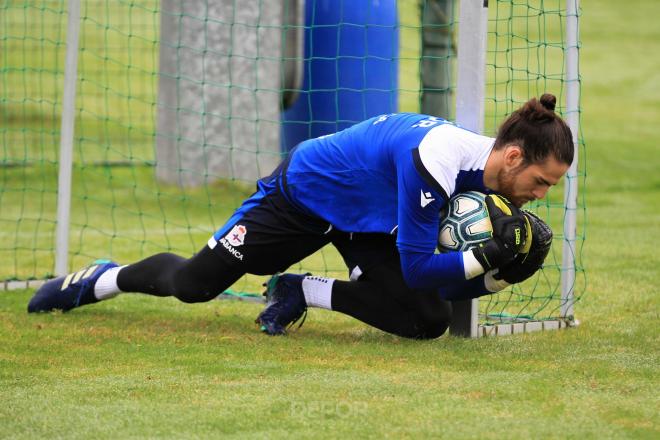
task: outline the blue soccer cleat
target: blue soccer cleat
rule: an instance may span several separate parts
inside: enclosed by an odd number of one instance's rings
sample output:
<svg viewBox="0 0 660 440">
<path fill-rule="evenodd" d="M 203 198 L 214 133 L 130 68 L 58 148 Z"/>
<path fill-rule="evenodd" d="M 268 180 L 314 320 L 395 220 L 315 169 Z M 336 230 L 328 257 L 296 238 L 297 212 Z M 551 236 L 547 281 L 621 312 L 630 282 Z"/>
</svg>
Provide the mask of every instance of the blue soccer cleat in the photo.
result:
<svg viewBox="0 0 660 440">
<path fill-rule="evenodd" d="M 266 284 L 267 288 L 264 294 L 267 298 L 266 308 L 262 311 L 255 321 L 260 327 L 261 331 L 270 335 L 281 335 L 286 334 L 287 329 L 294 324 L 304 315 L 306 316 L 307 307 L 302 288 L 302 280 L 307 275 L 285 274 L 275 274 Z M 304 318 L 298 327 L 299 328 L 304 322 Z"/>
<path fill-rule="evenodd" d="M 77 307 L 88 304 L 94 303 L 99 301 L 94 294 L 94 286 L 99 277 L 110 268 L 116 267 L 119 265 L 109 260 L 96 260 L 93 264 L 78 271 L 49 281 L 42 285 L 37 291 L 28 304 L 28 313 L 43 312 L 47 312 L 55 310 L 61 310 L 65 312 Z"/>
</svg>

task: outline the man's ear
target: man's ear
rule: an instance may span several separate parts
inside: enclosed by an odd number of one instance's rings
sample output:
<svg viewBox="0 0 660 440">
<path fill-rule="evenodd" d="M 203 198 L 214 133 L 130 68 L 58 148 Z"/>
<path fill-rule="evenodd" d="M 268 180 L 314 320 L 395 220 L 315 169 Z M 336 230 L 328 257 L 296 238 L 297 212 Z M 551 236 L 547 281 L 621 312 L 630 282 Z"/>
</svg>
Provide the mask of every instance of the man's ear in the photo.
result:
<svg viewBox="0 0 660 440">
<path fill-rule="evenodd" d="M 504 154 L 504 163 L 507 168 L 512 169 L 516 168 L 522 164 L 524 157 L 522 149 L 519 145 L 515 144 L 510 144 L 505 147 Z"/>
</svg>

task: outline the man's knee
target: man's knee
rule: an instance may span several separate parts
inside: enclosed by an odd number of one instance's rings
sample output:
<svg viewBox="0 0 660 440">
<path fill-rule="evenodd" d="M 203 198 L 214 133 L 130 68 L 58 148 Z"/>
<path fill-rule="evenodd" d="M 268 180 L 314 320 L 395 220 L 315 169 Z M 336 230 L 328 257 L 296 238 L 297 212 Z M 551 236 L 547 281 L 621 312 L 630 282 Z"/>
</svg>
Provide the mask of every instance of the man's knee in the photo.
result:
<svg viewBox="0 0 660 440">
<path fill-rule="evenodd" d="M 218 293 L 205 292 L 189 290 L 178 290 L 174 296 L 179 300 L 185 303 L 195 303 L 206 302 L 211 300 L 217 297 Z"/>
<path fill-rule="evenodd" d="M 412 339 L 425 340 L 438 338 L 445 333 L 449 326 L 449 321 L 444 321 L 426 322 L 419 320 L 412 322 L 408 322 L 404 325 L 400 325 L 397 329 L 391 332 L 401 337 Z"/>
<path fill-rule="evenodd" d="M 171 285 L 173 289 L 172 295 L 184 303 L 193 303 L 206 302 L 216 297 L 220 292 L 217 287 L 217 283 L 204 279 L 204 276 L 196 275 L 191 268 L 190 259 L 182 264 L 171 274 Z"/>
<path fill-rule="evenodd" d="M 443 335 L 447 330 L 451 321 L 452 312 L 451 303 L 443 300 L 438 301 L 421 307 L 417 312 L 414 335 L 410 336 L 416 339 L 434 339 Z"/>
<path fill-rule="evenodd" d="M 447 330 L 449 326 L 449 321 L 437 321 L 435 322 L 425 323 L 421 330 L 415 338 L 418 339 L 435 339 L 443 335 Z"/>
</svg>

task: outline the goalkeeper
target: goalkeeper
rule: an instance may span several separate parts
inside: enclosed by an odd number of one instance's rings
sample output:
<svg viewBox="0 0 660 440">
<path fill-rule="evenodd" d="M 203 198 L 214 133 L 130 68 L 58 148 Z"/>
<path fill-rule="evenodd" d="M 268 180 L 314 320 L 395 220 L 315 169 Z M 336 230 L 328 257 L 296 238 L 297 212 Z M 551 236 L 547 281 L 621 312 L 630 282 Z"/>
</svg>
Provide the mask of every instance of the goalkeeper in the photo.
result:
<svg viewBox="0 0 660 440">
<path fill-rule="evenodd" d="M 278 273 L 332 242 L 349 268 L 350 281 L 298 274 L 275 275 L 267 284 L 268 305 L 256 320 L 266 334 L 281 334 L 311 306 L 341 312 L 382 330 L 409 338 L 434 338 L 443 334 L 451 321 L 451 299 L 466 299 L 491 293 L 527 277 L 540 267 L 549 245 L 549 231 L 537 218 L 518 209 L 526 202 L 544 197 L 549 187 L 558 183 L 574 159 L 571 130 L 554 111 L 556 97 L 548 94 L 530 100 L 503 121 L 496 138 L 481 136 L 433 116 L 414 114 L 391 114 L 375 117 L 340 132 L 300 143 L 271 175 L 258 181 L 256 190 L 196 255 L 188 258 L 164 252 L 126 266 L 103 260 L 79 271 L 44 283 L 27 306 L 29 312 L 71 309 L 111 298 L 122 292 L 138 292 L 159 296 L 173 296 L 187 303 L 210 301 L 247 273 L 267 276 Z M 452 195 L 471 190 L 488 193 L 487 202 L 493 228 L 493 238 L 476 248 L 463 252 L 435 253 L 441 210 Z"/>
</svg>

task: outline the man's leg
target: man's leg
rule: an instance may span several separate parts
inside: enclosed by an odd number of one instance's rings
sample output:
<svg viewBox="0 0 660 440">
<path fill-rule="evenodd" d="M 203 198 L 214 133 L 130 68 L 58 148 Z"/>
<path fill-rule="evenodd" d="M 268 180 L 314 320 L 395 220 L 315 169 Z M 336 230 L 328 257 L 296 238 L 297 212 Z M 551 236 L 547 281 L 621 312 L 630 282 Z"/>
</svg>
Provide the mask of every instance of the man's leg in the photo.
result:
<svg viewBox="0 0 660 440">
<path fill-rule="evenodd" d="M 114 280 L 108 275 L 109 286 L 115 281 L 115 289 L 131 292 L 140 292 L 158 296 L 174 296 L 184 302 L 202 302 L 210 300 L 229 287 L 246 273 L 261 275 L 282 271 L 319 249 L 330 241 L 322 232 L 327 228 L 327 223 L 307 218 L 290 207 L 278 192 L 262 198 L 239 216 L 235 216 L 219 230 L 199 253 L 188 259 L 169 253 L 158 254 L 118 270 Z M 99 281 L 97 290 L 102 291 L 105 281 L 105 273 Z"/>
<path fill-rule="evenodd" d="M 420 339 L 430 339 L 439 337 L 446 331 L 451 320 L 451 303 L 442 299 L 436 290 L 411 290 L 404 282 L 398 261 L 389 260 L 366 270 L 357 281 L 335 281 L 332 290 L 332 310 L 344 313 L 381 330 L 404 337 Z"/>
<path fill-rule="evenodd" d="M 351 281 L 342 281 L 308 276 L 303 282 L 303 290 L 308 305 L 338 311 L 353 317 L 384 331 L 405 337 L 425 339 L 436 338 L 445 332 L 451 319 L 451 304 L 441 298 L 437 290 L 415 290 L 408 287 L 403 279 L 394 237 L 383 234 L 344 234 L 333 238 L 333 243 L 340 252 L 351 272 Z"/>
<path fill-rule="evenodd" d="M 173 296 L 184 302 L 191 303 L 209 301 L 229 287 L 245 273 L 239 266 L 229 264 L 206 245 L 200 252 L 191 258 L 187 259 L 171 253 L 163 253 L 152 256 L 134 264 L 119 268 L 115 276 L 117 289 L 123 292 L 137 292 L 160 296 Z M 97 283 L 96 290 L 100 291 L 104 289 L 104 284 L 112 282 L 110 273 L 106 281 L 103 274 Z"/>
<path fill-rule="evenodd" d="M 329 230 L 327 223 L 301 213 L 291 206 L 277 190 L 260 190 L 244 202 L 224 226 L 218 230 L 199 253 L 188 259 L 169 253 L 158 254 L 131 265 L 118 267 L 116 263 L 98 261 L 91 266 L 69 275 L 52 280 L 44 284 L 35 294 L 28 305 L 28 312 L 40 312 L 58 309 L 66 311 L 78 307 L 114 297 L 121 292 L 140 292 L 158 296 L 174 296 L 185 302 L 201 302 L 211 300 L 236 281 L 245 273 L 263 275 L 285 270 L 292 264 L 311 254 L 329 242 L 325 232 Z"/>
</svg>

